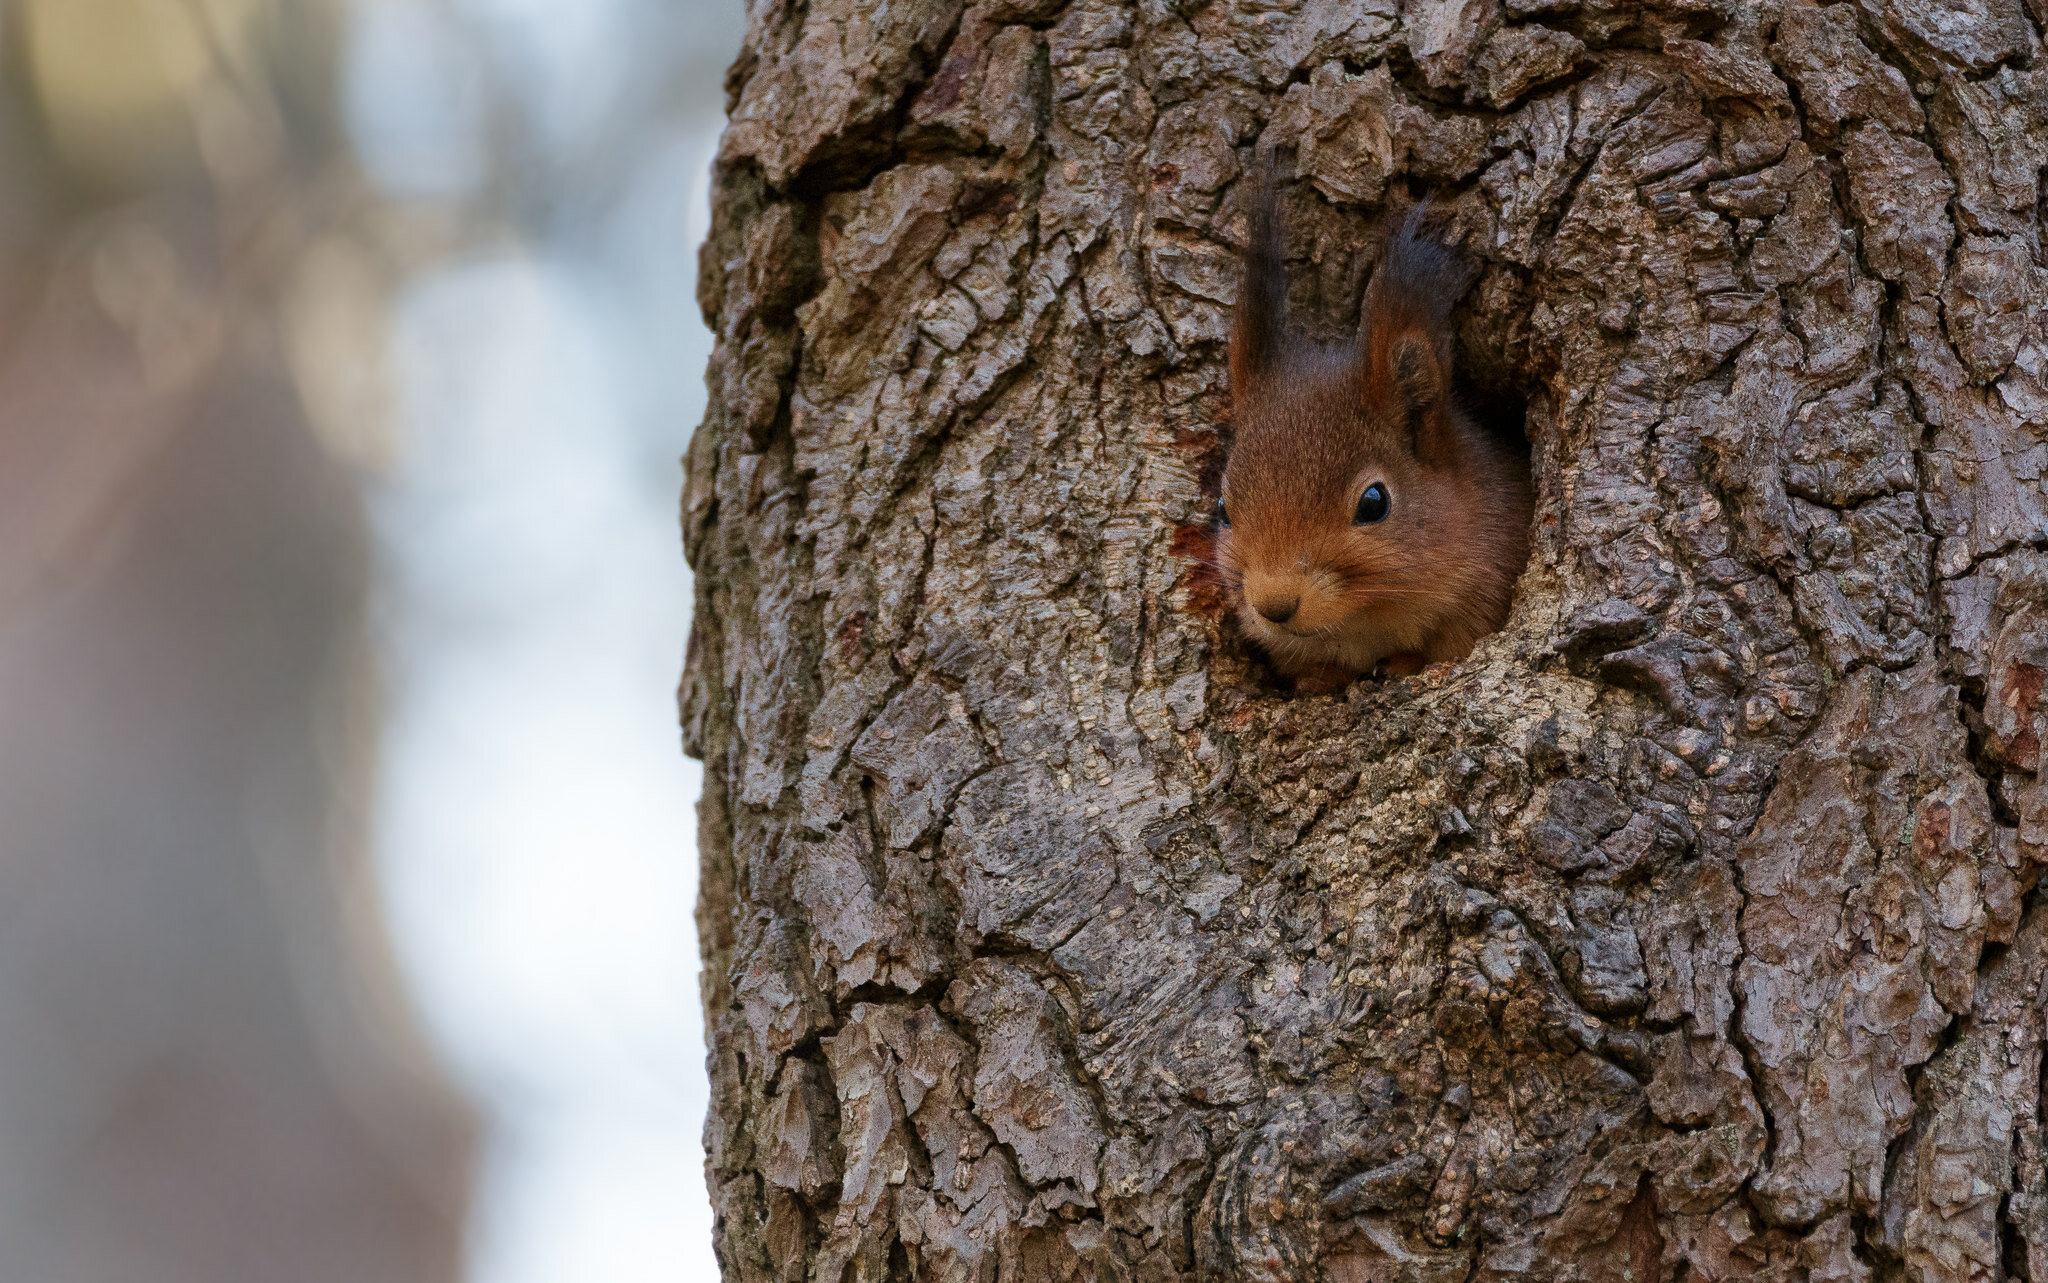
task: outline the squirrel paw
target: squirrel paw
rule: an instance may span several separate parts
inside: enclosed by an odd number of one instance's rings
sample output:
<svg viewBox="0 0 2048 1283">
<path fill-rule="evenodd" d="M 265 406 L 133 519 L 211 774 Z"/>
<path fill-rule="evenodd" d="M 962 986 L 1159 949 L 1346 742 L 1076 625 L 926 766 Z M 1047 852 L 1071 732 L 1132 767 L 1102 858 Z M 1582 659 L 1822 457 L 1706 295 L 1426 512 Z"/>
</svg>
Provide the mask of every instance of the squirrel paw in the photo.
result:
<svg viewBox="0 0 2048 1283">
<path fill-rule="evenodd" d="M 1352 670 L 1333 664 L 1316 664 L 1302 669 L 1293 676 L 1293 688 L 1297 694 L 1333 694 L 1344 689 L 1357 675 Z"/>
<path fill-rule="evenodd" d="M 1388 676 L 1412 676 L 1420 673 L 1428 662 L 1424 655 L 1415 651 L 1401 651 L 1388 656 L 1381 662 L 1381 671 Z"/>
</svg>

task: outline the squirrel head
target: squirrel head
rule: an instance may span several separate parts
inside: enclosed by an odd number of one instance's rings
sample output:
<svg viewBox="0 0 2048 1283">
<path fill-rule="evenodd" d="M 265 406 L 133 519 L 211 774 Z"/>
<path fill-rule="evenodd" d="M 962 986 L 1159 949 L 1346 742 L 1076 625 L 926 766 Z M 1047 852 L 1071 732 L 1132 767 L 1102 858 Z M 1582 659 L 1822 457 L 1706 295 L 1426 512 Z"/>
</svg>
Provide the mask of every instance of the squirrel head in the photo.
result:
<svg viewBox="0 0 2048 1283">
<path fill-rule="evenodd" d="M 1476 480 L 1472 431 L 1451 397 L 1453 344 L 1447 316 L 1472 274 L 1455 252 L 1424 233 L 1422 207 L 1394 229 L 1367 290 L 1357 340 L 1329 347 L 1289 334 L 1279 222 L 1269 177 L 1254 217 L 1229 347 L 1234 439 L 1216 512 L 1218 564 L 1243 627 L 1283 664 L 1320 657 L 1340 634 L 1366 629 L 1390 639 L 1382 654 L 1414 645 L 1397 640 L 1457 611 L 1467 534 L 1484 526 L 1485 487 Z"/>
</svg>

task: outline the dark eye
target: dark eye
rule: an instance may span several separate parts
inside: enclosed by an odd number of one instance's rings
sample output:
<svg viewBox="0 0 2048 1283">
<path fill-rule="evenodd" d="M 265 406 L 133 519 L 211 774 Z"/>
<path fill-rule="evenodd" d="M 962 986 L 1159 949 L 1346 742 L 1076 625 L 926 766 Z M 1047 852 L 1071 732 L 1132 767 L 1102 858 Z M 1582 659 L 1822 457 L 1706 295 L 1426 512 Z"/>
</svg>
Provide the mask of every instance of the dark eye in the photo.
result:
<svg viewBox="0 0 2048 1283">
<path fill-rule="evenodd" d="M 1354 516 L 1354 525 L 1375 524 L 1386 519 L 1390 510 L 1390 495 L 1383 484 L 1376 482 L 1367 487 L 1360 497 Z"/>
<path fill-rule="evenodd" d="M 1230 523 L 1225 504 L 1220 497 L 1215 506 L 1213 516 L 1214 524 L 1219 528 L 1228 528 Z"/>
</svg>

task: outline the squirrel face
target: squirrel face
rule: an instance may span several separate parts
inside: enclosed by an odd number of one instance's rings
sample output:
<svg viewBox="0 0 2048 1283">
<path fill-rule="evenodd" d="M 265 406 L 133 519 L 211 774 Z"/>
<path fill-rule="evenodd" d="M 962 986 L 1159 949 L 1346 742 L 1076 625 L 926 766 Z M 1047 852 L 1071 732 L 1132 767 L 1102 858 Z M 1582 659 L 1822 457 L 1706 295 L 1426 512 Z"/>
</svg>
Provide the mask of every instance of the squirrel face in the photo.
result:
<svg viewBox="0 0 2048 1283">
<path fill-rule="evenodd" d="M 1449 249 L 1420 235 L 1420 218 L 1413 215 L 1394 237 L 1368 291 L 1360 341 L 1329 349 L 1286 333 L 1277 223 L 1269 202 L 1254 228 L 1231 344 L 1234 443 L 1216 513 L 1218 562 L 1240 625 L 1291 676 L 1318 668 L 1358 674 L 1398 655 L 1427 661 L 1462 658 L 1477 638 L 1499 627 L 1527 551 L 1528 479 L 1457 408 L 1450 394 L 1451 340 L 1445 318 L 1470 276 Z"/>
</svg>

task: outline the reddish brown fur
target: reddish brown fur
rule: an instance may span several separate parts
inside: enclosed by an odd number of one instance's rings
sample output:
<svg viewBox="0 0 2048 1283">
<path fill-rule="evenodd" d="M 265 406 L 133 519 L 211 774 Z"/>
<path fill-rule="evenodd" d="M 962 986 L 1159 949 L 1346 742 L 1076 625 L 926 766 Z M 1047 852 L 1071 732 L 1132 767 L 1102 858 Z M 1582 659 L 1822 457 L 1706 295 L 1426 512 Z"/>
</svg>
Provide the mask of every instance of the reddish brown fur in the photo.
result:
<svg viewBox="0 0 2048 1283">
<path fill-rule="evenodd" d="M 1368 291 L 1360 343 L 1330 349 L 1287 334 L 1277 226 L 1269 201 L 1255 225 L 1232 341 L 1233 448 L 1222 487 L 1230 523 L 1218 530 L 1216 555 L 1236 616 L 1283 672 L 1313 686 L 1381 666 L 1413 669 L 1415 655 L 1429 662 L 1459 660 L 1507 618 L 1515 580 L 1527 559 L 1531 496 L 1525 463 L 1474 425 L 1450 396 L 1452 343 L 1445 318 L 1468 278 L 1452 252 L 1420 235 L 1420 218 L 1412 218 L 1395 235 Z M 1377 524 L 1353 525 L 1360 494 L 1376 480 L 1392 494 L 1389 515 Z M 1258 607 L 1280 613 L 1290 599 L 1298 604 L 1284 624 L 1271 621 Z"/>
<path fill-rule="evenodd" d="M 1183 525 L 1177 527 L 1169 545 L 1170 554 L 1196 563 L 1185 582 L 1184 607 L 1189 613 L 1206 618 L 1220 618 L 1231 610 L 1232 604 L 1217 569 L 1214 555 L 1215 533 L 1208 525 Z"/>
</svg>

